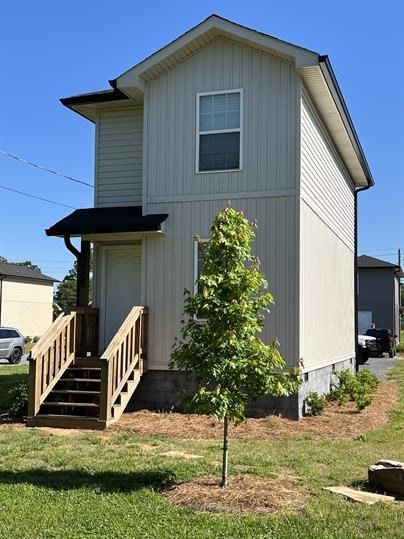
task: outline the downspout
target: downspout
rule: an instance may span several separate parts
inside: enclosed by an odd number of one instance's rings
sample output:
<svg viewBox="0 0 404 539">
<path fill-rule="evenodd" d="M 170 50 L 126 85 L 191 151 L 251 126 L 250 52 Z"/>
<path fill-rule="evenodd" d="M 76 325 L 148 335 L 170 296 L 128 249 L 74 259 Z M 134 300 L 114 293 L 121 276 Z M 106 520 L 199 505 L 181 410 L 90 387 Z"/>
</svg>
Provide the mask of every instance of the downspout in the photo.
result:
<svg viewBox="0 0 404 539">
<path fill-rule="evenodd" d="M 5 275 L 4 274 L 0 274 L 0 327 L 2 324 L 2 297 L 3 285 L 3 281 L 5 277 Z"/>
<path fill-rule="evenodd" d="M 398 297 L 399 319 L 399 328 L 396 327 L 396 315 L 395 298 L 394 297 L 393 317 L 393 325 L 394 323 L 393 331 L 393 335 L 397 335 L 398 338 L 400 338 L 400 319 L 401 297 L 401 282 L 400 277 L 395 277 L 401 274 L 401 266 L 399 265 L 397 270 L 394 270 L 393 275 L 394 279 L 398 278 Z M 394 290 L 395 293 L 395 282 L 393 282 Z"/>
<path fill-rule="evenodd" d="M 76 297 L 76 307 L 88 307 L 89 299 L 89 281 L 90 259 L 90 243 L 82 239 L 81 242 L 81 252 L 71 243 L 71 239 L 69 234 L 64 234 L 64 240 L 65 244 L 68 249 L 77 259 L 77 274 Z"/>
<path fill-rule="evenodd" d="M 357 265 L 358 251 L 358 213 L 357 209 L 358 205 L 358 201 L 357 197 L 359 192 L 367 190 L 373 185 L 370 181 L 367 186 L 355 188 L 354 193 L 354 316 L 355 350 L 355 372 L 357 373 L 359 370 L 359 364 L 358 360 L 359 356 L 358 337 L 358 269 Z"/>
</svg>

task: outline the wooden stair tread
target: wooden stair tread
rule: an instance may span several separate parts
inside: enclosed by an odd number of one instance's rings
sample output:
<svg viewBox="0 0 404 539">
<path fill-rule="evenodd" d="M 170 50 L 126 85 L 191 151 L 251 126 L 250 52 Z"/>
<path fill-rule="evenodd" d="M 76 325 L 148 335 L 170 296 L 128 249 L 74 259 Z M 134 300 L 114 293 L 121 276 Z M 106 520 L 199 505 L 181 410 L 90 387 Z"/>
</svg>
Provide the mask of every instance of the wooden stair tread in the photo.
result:
<svg viewBox="0 0 404 539">
<path fill-rule="evenodd" d="M 34 419 L 38 418 L 41 419 L 57 419 L 78 420 L 83 420 L 95 422 L 99 421 L 99 417 L 90 417 L 78 415 L 62 414 L 37 414 Z"/>
<path fill-rule="evenodd" d="M 97 378 L 82 378 L 74 377 L 71 377 L 67 378 L 62 378 L 58 381 L 61 382 L 67 382 L 71 381 L 82 382 L 92 382 L 90 383 L 96 382 L 100 383 L 101 381 L 101 379 Z"/>
<path fill-rule="evenodd" d="M 99 395 L 101 391 L 97 390 L 87 390 L 67 389 L 55 389 L 51 391 L 51 393 L 56 394 L 74 394 L 93 395 Z"/>
<path fill-rule="evenodd" d="M 42 403 L 42 406 L 56 406 L 77 407 L 84 407 L 95 408 L 99 408 L 99 405 L 95 403 L 72 402 L 66 402 L 56 401 L 54 402 L 49 401 Z"/>
<path fill-rule="evenodd" d="M 102 369 L 99 367 L 94 367 L 76 366 L 71 366 L 73 367 L 69 367 L 68 371 L 99 371 Z"/>
</svg>

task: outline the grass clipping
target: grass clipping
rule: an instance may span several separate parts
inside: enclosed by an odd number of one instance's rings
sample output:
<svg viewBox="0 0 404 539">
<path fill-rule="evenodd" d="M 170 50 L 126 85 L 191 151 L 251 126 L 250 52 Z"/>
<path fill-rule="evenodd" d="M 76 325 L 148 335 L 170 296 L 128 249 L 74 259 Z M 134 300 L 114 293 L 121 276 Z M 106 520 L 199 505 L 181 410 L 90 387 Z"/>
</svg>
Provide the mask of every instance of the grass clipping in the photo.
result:
<svg viewBox="0 0 404 539">
<path fill-rule="evenodd" d="M 202 512 L 255 513 L 262 514 L 284 512 L 297 512 L 303 509 L 308 493 L 293 477 L 281 476 L 274 478 L 264 478 L 252 475 L 237 475 L 230 478 L 230 486 L 226 488 L 219 487 L 218 477 L 209 476 L 196 478 L 189 481 L 178 484 L 163 492 L 164 497 L 173 505 L 188 508 Z"/>
</svg>

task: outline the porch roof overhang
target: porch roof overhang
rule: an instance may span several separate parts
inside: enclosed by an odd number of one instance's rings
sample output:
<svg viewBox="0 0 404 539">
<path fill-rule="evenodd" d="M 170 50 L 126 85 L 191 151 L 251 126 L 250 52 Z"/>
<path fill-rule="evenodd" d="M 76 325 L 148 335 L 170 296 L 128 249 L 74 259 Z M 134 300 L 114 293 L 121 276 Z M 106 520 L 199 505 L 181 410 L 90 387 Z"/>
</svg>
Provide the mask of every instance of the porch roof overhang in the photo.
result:
<svg viewBox="0 0 404 539">
<path fill-rule="evenodd" d="M 109 207 L 78 209 L 56 223 L 46 230 L 47 236 L 57 236 L 61 237 L 70 236 L 84 237 L 87 239 L 105 238 L 106 235 L 116 235 L 120 237 L 128 235 L 150 233 L 162 233 L 162 224 L 167 218 L 169 214 L 156 214 L 142 215 L 142 206 L 128 206 L 126 207 Z"/>
</svg>

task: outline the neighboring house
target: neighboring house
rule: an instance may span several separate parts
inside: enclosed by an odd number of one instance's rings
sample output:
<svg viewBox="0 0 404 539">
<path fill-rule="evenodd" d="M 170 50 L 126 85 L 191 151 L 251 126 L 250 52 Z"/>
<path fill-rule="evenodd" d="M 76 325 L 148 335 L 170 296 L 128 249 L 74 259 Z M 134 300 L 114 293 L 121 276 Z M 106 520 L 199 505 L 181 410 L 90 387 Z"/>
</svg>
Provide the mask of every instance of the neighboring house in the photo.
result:
<svg viewBox="0 0 404 539">
<path fill-rule="evenodd" d="M 16 327 L 25 336 L 42 336 L 52 323 L 53 315 L 53 284 L 57 280 L 28 267 L 5 263 L 0 263 L 0 326 Z"/>
<path fill-rule="evenodd" d="M 89 242 L 94 245 L 94 307 L 99 308 L 99 355 L 118 372 L 116 352 L 119 341 L 125 358 L 123 328 L 108 345 L 133 305 L 148 306 L 147 369 L 134 396 L 135 405 L 169 409 L 176 401 L 178 390 L 187 383 L 185 375 L 167 368 L 174 339 L 180 334 L 184 288 L 193 291 L 200 259 L 194 237 L 208 238 L 210 226 L 217 212 L 230 200 L 233 206 L 258 223 L 255 247 L 276 302 L 266 320 L 263 336 L 266 343 L 277 337 L 288 366 L 302 364 L 305 382 L 299 394 L 286 399 L 265 399 L 254 405 L 259 414 L 277 410 L 295 418 L 302 415 L 304 397 L 311 391 L 327 392 L 334 369 L 355 368 L 355 296 L 356 192 L 374 183 L 328 58 L 317 53 L 255 31 L 213 15 L 109 83 L 113 89 L 61 99 L 63 104 L 95 124 L 95 189 L 94 208 L 77 210 L 48 229 L 47 235 L 64 237 L 67 247 L 78 255 L 79 279 L 78 305 L 87 306 Z M 98 419 L 102 425 L 117 417 L 109 399 Z M 69 240 L 71 236 L 81 237 L 81 251 L 74 249 Z"/>
<path fill-rule="evenodd" d="M 358 269 L 358 329 L 359 333 L 365 333 L 372 323 L 378 328 L 383 328 L 390 329 L 393 335 L 400 337 L 400 278 L 404 277 L 404 273 L 399 265 L 390 263 L 370 256 L 363 255 L 358 257 L 357 261 Z"/>
</svg>

